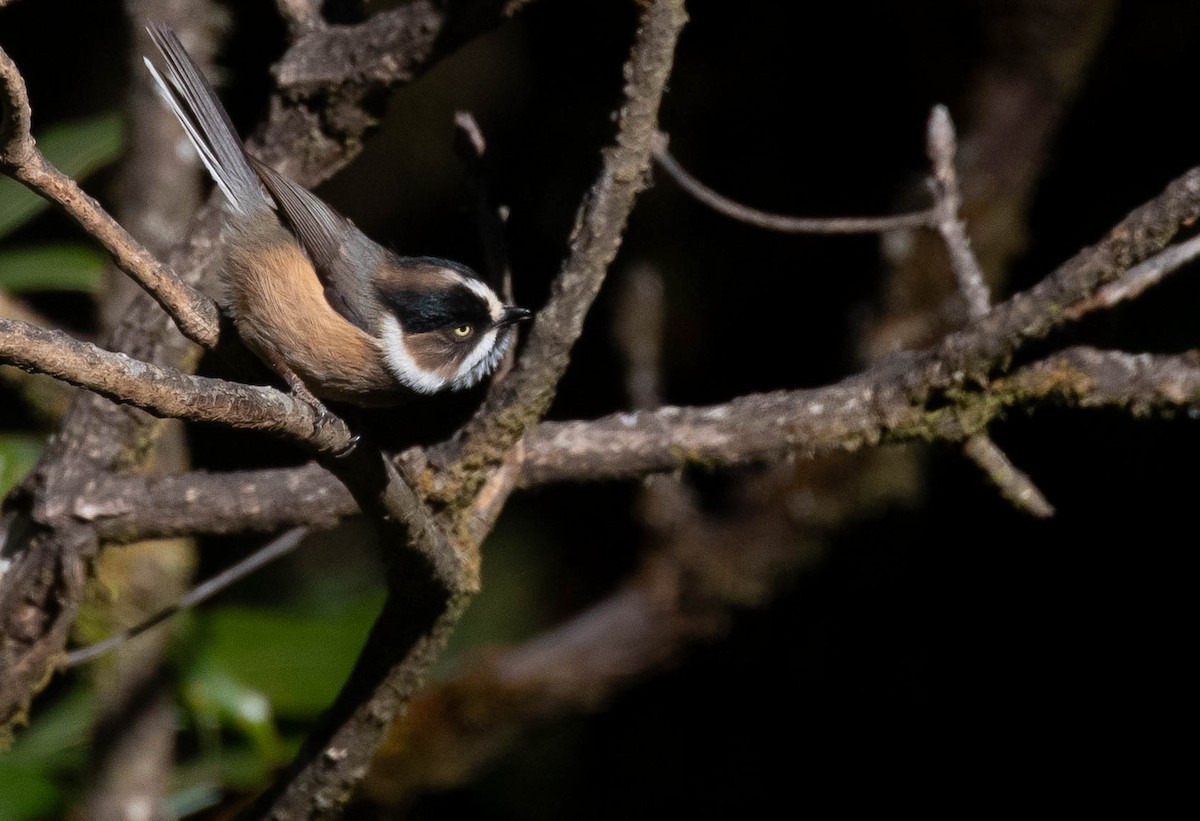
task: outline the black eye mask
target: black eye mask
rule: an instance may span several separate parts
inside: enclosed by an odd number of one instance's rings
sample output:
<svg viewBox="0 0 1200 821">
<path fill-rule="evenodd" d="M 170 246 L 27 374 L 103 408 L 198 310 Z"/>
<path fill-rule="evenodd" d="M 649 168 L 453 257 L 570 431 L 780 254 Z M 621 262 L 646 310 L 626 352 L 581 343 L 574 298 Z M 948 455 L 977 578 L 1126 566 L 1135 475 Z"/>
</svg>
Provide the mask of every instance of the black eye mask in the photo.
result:
<svg viewBox="0 0 1200 821">
<path fill-rule="evenodd" d="M 403 290 L 390 291 L 380 294 L 381 300 L 395 315 L 406 333 L 421 333 L 468 324 L 480 329 L 490 322 L 488 307 L 484 300 L 468 288 L 461 286 L 455 286 L 448 289 L 434 292 Z"/>
</svg>

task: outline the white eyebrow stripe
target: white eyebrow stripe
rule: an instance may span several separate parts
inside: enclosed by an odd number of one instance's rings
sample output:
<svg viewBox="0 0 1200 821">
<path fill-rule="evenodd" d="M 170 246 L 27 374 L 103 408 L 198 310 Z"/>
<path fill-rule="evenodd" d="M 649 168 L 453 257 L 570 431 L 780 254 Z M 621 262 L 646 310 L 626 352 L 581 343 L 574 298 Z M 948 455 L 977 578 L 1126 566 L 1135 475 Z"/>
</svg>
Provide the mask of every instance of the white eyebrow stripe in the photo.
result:
<svg viewBox="0 0 1200 821">
<path fill-rule="evenodd" d="M 466 286 L 487 303 L 489 314 L 492 321 L 498 321 L 503 315 L 504 306 L 491 288 L 486 284 L 481 281 L 471 278 L 464 278 L 463 281 Z"/>
</svg>

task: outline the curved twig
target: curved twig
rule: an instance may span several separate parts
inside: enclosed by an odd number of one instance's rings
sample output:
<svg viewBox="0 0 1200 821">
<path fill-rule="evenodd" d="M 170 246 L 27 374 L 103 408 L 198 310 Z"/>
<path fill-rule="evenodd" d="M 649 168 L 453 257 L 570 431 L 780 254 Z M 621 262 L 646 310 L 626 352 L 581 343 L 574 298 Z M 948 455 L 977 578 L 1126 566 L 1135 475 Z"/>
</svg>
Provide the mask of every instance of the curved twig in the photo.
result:
<svg viewBox="0 0 1200 821">
<path fill-rule="evenodd" d="M 681 188 L 695 199 L 717 212 L 737 221 L 770 231 L 803 234 L 867 234 L 922 227 L 932 227 L 936 222 L 931 210 L 881 217 L 840 217 L 818 218 L 800 217 L 775 214 L 744 205 L 716 192 L 685 170 L 669 152 L 666 134 L 656 134 L 653 154 L 655 162 Z"/>
</svg>

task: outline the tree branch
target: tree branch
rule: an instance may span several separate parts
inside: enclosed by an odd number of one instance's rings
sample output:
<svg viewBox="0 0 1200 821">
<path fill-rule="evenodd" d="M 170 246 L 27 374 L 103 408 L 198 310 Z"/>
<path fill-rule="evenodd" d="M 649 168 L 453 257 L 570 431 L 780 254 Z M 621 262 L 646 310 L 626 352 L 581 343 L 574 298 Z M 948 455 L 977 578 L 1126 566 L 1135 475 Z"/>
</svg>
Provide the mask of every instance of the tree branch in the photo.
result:
<svg viewBox="0 0 1200 821">
<path fill-rule="evenodd" d="M 484 482 L 490 469 L 502 462 L 506 453 L 548 409 L 589 309 L 618 250 L 636 195 L 644 188 L 656 131 L 657 113 L 671 67 L 676 42 L 686 18 L 682 0 L 658 0 L 644 7 L 637 39 L 625 69 L 625 101 L 620 111 L 616 145 L 604 149 L 602 171 L 577 215 L 569 256 L 553 285 L 550 301 L 536 316 L 525 350 L 510 375 L 491 392 L 483 409 L 464 429 L 461 449 L 452 465 L 437 478 L 436 497 L 454 507 L 466 503 Z"/>
<path fill-rule="evenodd" d="M 1071 307 L 1066 313 L 1069 319 L 1076 320 L 1097 310 L 1110 308 L 1122 302 L 1137 298 L 1148 289 L 1161 282 L 1165 277 L 1178 271 L 1200 255 L 1200 236 L 1196 236 L 1169 248 L 1131 268 L 1116 280 L 1103 287 L 1089 299 Z"/>
<path fill-rule="evenodd" d="M 83 387 L 115 401 L 135 406 L 158 416 L 224 424 L 234 427 L 272 432 L 325 451 L 342 452 L 351 444 L 351 435 L 344 423 L 332 416 L 319 416 L 311 406 L 277 390 L 191 375 L 133 359 L 124 354 L 105 351 L 92 344 L 78 341 L 66 333 L 46 330 L 14 320 L 0 319 L 0 360 L 30 371 L 47 374 L 79 387 Z"/>
<path fill-rule="evenodd" d="M 616 414 L 590 421 L 544 422 L 527 435 L 520 450 L 518 487 L 560 482 L 631 479 L 651 473 L 675 471 L 696 463 L 712 470 L 777 459 L 792 453 L 811 455 L 882 441 L 963 441 L 1011 407 L 1034 408 L 1057 401 L 1085 408 L 1129 405 L 1138 412 L 1174 412 L 1200 401 L 1192 386 L 1200 383 L 1200 367 L 1191 356 L 1167 357 L 1073 348 L 996 380 L 984 389 L 963 394 L 956 406 L 936 410 L 868 402 L 865 374 L 827 388 L 746 396 L 729 403 L 703 408 L 664 407 L 653 411 Z M 301 524 L 324 528 L 358 511 L 351 496 L 314 464 L 296 468 L 210 474 L 199 472 L 170 477 L 106 476 L 71 502 L 73 516 L 95 524 L 105 538 L 117 541 L 192 533 L 268 532 Z M 878 387 L 873 393 L 899 401 L 904 394 L 895 387 Z M 229 514 L 214 522 L 210 509 L 229 510 Z"/>
<path fill-rule="evenodd" d="M 921 356 L 923 367 L 914 369 L 914 374 L 924 373 L 927 379 L 917 378 L 913 382 L 916 391 L 943 391 L 986 380 L 987 374 L 1007 361 L 1017 350 L 1069 320 L 1065 309 L 1091 296 L 1097 289 L 1121 276 L 1127 269 L 1163 249 L 1183 224 L 1200 216 L 1200 168 L 1194 168 L 1168 185 L 1161 195 L 1132 211 L 1097 244 L 1082 250 L 1033 287 L 996 306 L 985 316 L 961 331 L 951 334 Z"/>
<path fill-rule="evenodd" d="M 444 54 L 471 37 L 516 13 L 502 0 L 460 0 L 450 4 L 425 0 L 416 0 L 400 7 L 377 12 L 364 22 L 352 25 L 328 25 L 301 36 L 275 67 L 275 75 L 282 93 L 293 98 L 310 96 L 325 92 L 343 93 L 348 87 L 359 86 L 387 87 L 412 81 L 436 54 Z M 281 9 L 308 5 L 312 0 L 275 0 Z M 289 10 L 285 15 L 289 22 L 301 15 Z"/>
<path fill-rule="evenodd" d="M 1048 518 L 1054 515 L 1054 508 L 1026 473 L 1017 468 L 987 434 L 978 434 L 968 438 L 964 446 L 964 452 L 987 476 L 1000 492 L 1002 496 L 1019 509 L 1039 518 Z"/>
<path fill-rule="evenodd" d="M 219 334 L 218 312 L 214 303 L 187 284 L 178 279 L 73 181 L 48 162 L 37 148 L 29 131 L 30 121 L 28 100 L 22 78 L 7 54 L 0 50 L 0 80 L 3 84 L 5 101 L 4 148 L 0 153 L 0 169 L 61 208 L 106 249 L 119 267 L 142 286 L 175 320 L 181 331 L 192 340 L 208 348 L 215 344 Z"/>
<path fill-rule="evenodd" d="M 321 0 L 275 0 L 277 9 L 286 24 L 290 40 L 295 40 L 312 31 L 324 29 L 326 24 L 321 13 Z"/>
</svg>

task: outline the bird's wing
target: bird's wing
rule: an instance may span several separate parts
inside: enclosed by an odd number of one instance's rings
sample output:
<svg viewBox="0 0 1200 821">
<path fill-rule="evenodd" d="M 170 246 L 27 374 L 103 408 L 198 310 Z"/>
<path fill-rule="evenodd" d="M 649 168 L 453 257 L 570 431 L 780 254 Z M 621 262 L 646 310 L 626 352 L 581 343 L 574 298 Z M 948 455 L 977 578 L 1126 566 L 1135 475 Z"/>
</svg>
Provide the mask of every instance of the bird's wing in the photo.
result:
<svg viewBox="0 0 1200 821">
<path fill-rule="evenodd" d="M 375 315 L 373 308 L 371 274 L 380 263 L 384 250 L 346 219 L 308 190 L 250 156 L 251 165 L 278 206 L 281 218 L 289 226 L 308 255 L 324 287 L 326 298 L 334 309 L 349 321 L 369 333 L 374 333 Z"/>
</svg>

